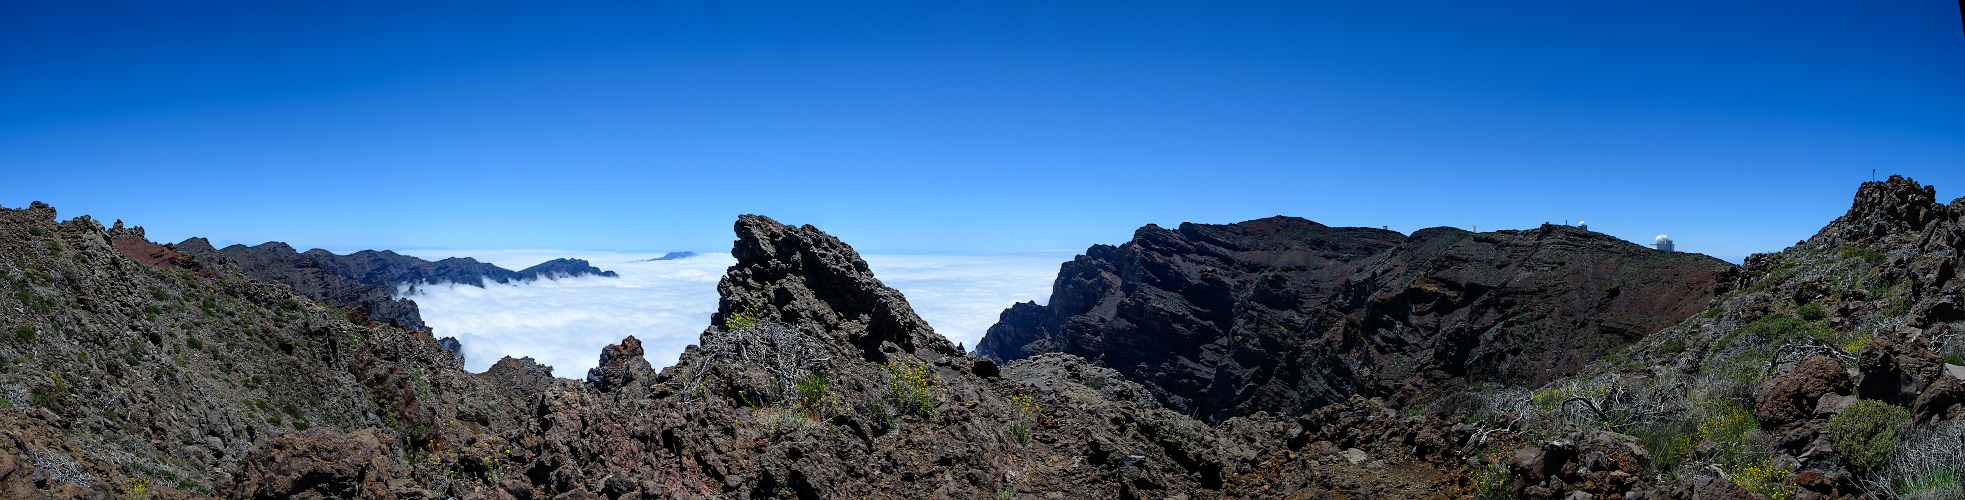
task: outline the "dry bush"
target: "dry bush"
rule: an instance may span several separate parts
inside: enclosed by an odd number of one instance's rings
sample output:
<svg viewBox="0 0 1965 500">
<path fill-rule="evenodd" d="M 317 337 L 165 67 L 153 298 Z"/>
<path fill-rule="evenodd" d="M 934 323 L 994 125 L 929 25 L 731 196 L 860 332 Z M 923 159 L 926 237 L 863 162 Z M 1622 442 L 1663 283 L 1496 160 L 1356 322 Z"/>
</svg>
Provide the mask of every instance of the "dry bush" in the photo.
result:
<svg viewBox="0 0 1965 500">
<path fill-rule="evenodd" d="M 811 376 L 815 367 L 829 359 L 818 357 L 817 338 L 811 333 L 800 328 L 777 323 L 761 322 L 738 328 L 705 335 L 700 345 L 703 355 L 699 363 L 699 371 L 716 364 L 750 364 L 758 367 L 770 377 L 772 394 L 765 396 L 772 402 L 785 402 L 797 396 L 797 384 Z"/>
<path fill-rule="evenodd" d="M 1892 455 L 1876 476 L 1872 478 L 1869 486 L 1875 491 L 1894 492 L 1898 498 L 1914 499 L 1965 498 L 1965 486 L 1961 486 L 1961 474 L 1965 474 L 1965 419 L 1956 419 L 1935 427 L 1923 424 L 1914 424 L 1899 432 L 1903 439 L 1899 440 Z"/>
<path fill-rule="evenodd" d="M 1454 393 L 1431 403 L 1421 413 L 1469 417 L 1487 411 L 1489 406 L 1489 398 L 1475 393 L 1462 391 Z"/>
</svg>

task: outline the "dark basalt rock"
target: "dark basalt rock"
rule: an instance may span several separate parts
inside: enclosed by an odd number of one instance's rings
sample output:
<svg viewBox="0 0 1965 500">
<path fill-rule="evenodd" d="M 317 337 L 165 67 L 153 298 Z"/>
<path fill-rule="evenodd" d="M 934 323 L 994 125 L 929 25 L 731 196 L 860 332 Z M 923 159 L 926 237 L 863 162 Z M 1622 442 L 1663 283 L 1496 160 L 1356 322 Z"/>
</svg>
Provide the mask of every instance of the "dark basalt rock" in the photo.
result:
<svg viewBox="0 0 1965 500">
<path fill-rule="evenodd" d="M 711 316 L 712 325 L 724 325 L 732 315 L 753 310 L 757 320 L 793 324 L 808 324 L 830 338 L 831 344 L 856 346 L 866 359 L 878 361 L 886 359 L 879 351 L 884 343 L 891 343 L 901 351 L 911 353 L 922 350 L 942 356 L 962 355 L 946 338 L 938 334 L 912 310 L 904 296 L 876 279 L 865 263 L 849 245 L 809 225 L 796 228 L 759 215 L 741 215 L 735 225 L 737 236 L 732 253 L 737 260 L 717 286 L 720 296 L 719 311 Z"/>
<path fill-rule="evenodd" d="M 1353 394 L 1408 399 L 1444 384 L 1489 381 L 1535 385 L 1576 371 L 1589 361 L 1693 314 L 1711 300 L 1715 278 L 1733 266 L 1703 255 L 1654 251 L 1616 238 L 1566 226 L 1545 225 L 1534 230 L 1475 233 L 1449 228 L 1424 229 L 1409 236 L 1373 228 L 1334 228 L 1297 218 L 1276 217 L 1229 225 L 1182 224 L 1177 231 L 1147 225 L 1121 247 L 1098 245 L 1062 266 L 1049 305 L 1015 304 L 976 346 L 981 355 L 1009 361 L 1042 352 L 1066 352 L 1097 360 L 1144 384 L 1171 408 L 1216 419 L 1262 411 L 1295 412 L 1337 402 Z"/>
<path fill-rule="evenodd" d="M 588 371 L 587 380 L 590 385 L 603 392 L 613 392 L 625 388 L 639 388 L 636 382 L 646 385 L 646 380 L 653 378 L 655 372 L 645 358 L 641 342 L 633 336 L 628 336 L 618 344 L 612 344 L 603 348 L 598 365 Z"/>
</svg>

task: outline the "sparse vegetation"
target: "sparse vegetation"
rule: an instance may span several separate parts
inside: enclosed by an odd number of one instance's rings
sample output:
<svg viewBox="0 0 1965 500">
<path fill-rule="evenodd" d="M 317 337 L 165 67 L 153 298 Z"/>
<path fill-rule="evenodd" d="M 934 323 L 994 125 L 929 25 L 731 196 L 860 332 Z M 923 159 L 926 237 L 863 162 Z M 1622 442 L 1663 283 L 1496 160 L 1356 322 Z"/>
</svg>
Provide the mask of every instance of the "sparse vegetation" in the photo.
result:
<svg viewBox="0 0 1965 500">
<path fill-rule="evenodd" d="M 1688 346 L 1684 340 L 1677 338 L 1672 338 L 1661 343 L 1658 348 L 1657 353 L 1663 355 L 1671 355 L 1684 352 Z"/>
<path fill-rule="evenodd" d="M 1473 492 L 1475 500 L 1513 500 L 1516 496 L 1512 488 L 1513 475 L 1509 471 L 1504 463 L 1496 461 L 1479 468 L 1474 477 Z"/>
<path fill-rule="evenodd" d="M 1817 321 L 1826 317 L 1826 312 L 1819 304 L 1813 303 L 1809 303 L 1801 306 L 1797 309 L 1797 313 L 1803 320 L 1810 321 Z"/>
<path fill-rule="evenodd" d="M 830 389 L 827 375 L 821 372 L 815 372 L 798 380 L 795 386 L 796 398 L 796 407 L 798 412 L 813 420 L 823 419 L 823 410 L 836 396 Z"/>
<path fill-rule="evenodd" d="M 1873 265 L 1881 265 L 1888 259 L 1885 254 L 1862 248 L 1848 245 L 1845 245 L 1837 249 L 1838 254 L 1844 258 L 1855 258 L 1863 260 Z"/>
<path fill-rule="evenodd" d="M 150 484 L 148 478 L 143 478 L 142 477 L 129 479 L 124 485 L 124 492 L 127 497 L 133 500 L 143 500 L 149 498 Z"/>
<path fill-rule="evenodd" d="M 874 435 L 880 435 L 893 430 L 896 426 L 895 416 L 887 404 L 883 400 L 875 398 L 867 400 L 856 406 L 855 410 L 865 418 L 874 426 Z"/>
<path fill-rule="evenodd" d="M 1034 397 L 1026 392 L 1020 391 L 1007 399 L 1011 412 L 1011 419 L 1008 428 L 1020 443 L 1028 444 L 1032 436 L 1032 431 L 1037 422 L 1037 417 L 1041 413 Z"/>
<path fill-rule="evenodd" d="M 726 317 L 724 323 L 725 329 L 731 331 L 755 329 L 758 326 L 760 313 L 759 309 L 754 306 L 745 306 Z"/>
<path fill-rule="evenodd" d="M 1902 498 L 1965 498 L 1965 486 L 1961 482 L 1961 475 L 1965 475 L 1965 419 L 1955 419 L 1939 426 L 1914 425 L 1905 432 L 1881 473 L 1871 480 L 1869 486 L 1872 490 L 1890 492 Z"/>
<path fill-rule="evenodd" d="M 889 361 L 886 365 L 888 376 L 887 392 L 896 402 L 899 409 L 906 414 L 911 414 L 925 418 L 931 418 L 938 412 L 936 393 L 946 390 L 941 380 L 926 363 L 910 358 L 902 358 Z"/>
<path fill-rule="evenodd" d="M 36 333 L 34 328 L 26 325 L 20 325 L 16 327 L 16 337 L 23 341 L 31 343 L 36 340 Z"/>
</svg>

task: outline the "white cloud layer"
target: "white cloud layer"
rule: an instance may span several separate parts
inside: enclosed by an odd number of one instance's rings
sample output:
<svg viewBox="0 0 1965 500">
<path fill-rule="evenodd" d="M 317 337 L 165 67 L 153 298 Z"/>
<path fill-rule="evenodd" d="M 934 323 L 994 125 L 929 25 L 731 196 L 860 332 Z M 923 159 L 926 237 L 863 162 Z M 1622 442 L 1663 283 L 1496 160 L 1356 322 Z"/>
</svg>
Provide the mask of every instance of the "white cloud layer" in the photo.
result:
<svg viewBox="0 0 1965 500">
<path fill-rule="evenodd" d="M 511 269 L 519 269 L 551 259 L 565 257 L 586 259 L 598 268 L 619 272 L 620 278 L 585 277 L 506 284 L 487 282 L 484 287 L 450 284 L 399 288 L 399 294 L 417 301 L 423 318 L 439 337 L 455 336 L 462 342 L 467 369 L 479 373 L 504 356 L 529 357 L 554 368 L 556 376 L 578 378 L 597 364 L 600 348 L 631 334 L 643 341 L 647 359 L 658 369 L 673 364 L 685 346 L 697 342 L 719 300 L 714 286 L 734 260 L 726 252 L 668 261 L 640 262 L 663 254 L 534 250 L 502 251 L 411 250 L 404 253 L 432 260 L 464 255 Z M 1020 301 L 1046 302 L 1059 264 L 1073 256 L 1068 252 L 997 255 L 864 255 L 872 271 L 887 285 L 901 291 L 915 309 L 939 333 L 971 349 L 1004 309 Z"/>
</svg>

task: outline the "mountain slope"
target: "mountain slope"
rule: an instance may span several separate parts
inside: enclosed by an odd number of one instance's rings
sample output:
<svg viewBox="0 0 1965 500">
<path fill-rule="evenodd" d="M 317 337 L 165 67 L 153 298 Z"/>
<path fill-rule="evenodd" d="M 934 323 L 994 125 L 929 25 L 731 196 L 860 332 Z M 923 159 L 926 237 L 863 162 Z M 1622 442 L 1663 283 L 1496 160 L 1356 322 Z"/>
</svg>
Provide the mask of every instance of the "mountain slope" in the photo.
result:
<svg viewBox="0 0 1965 500">
<path fill-rule="evenodd" d="M 1147 225 L 1120 247 L 1098 245 L 1062 267 L 1049 305 L 1018 304 L 1007 310 L 978 345 L 979 354 L 1008 361 L 1041 352 L 1074 353 L 1113 368 L 1144 385 L 1171 408 L 1218 419 L 1261 411 L 1299 413 L 1356 395 L 1393 397 L 1395 403 L 1438 393 L 1437 386 L 1491 382 L 1536 385 L 1574 372 L 1592 359 L 1696 313 L 1712 296 L 1715 277 L 1733 266 L 1706 256 L 1654 251 L 1598 233 L 1553 224 L 1531 230 L 1475 233 L 1449 228 L 1422 229 L 1409 237 L 1372 228 L 1333 228 L 1302 219 L 1277 217 L 1229 225 L 1182 224 L 1177 231 Z"/>
</svg>

